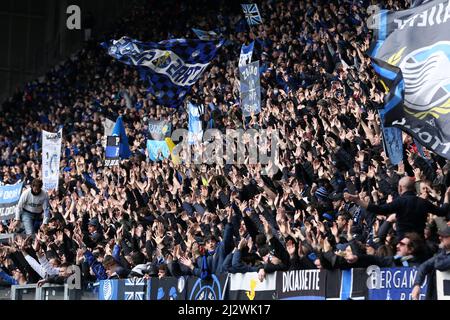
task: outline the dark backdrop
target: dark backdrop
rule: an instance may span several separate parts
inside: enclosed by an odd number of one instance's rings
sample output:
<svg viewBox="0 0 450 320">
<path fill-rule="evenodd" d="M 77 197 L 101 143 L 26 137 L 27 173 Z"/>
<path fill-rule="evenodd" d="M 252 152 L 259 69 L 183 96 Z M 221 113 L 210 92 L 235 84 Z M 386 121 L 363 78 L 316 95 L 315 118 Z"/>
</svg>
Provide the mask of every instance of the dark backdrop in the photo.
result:
<svg viewBox="0 0 450 320">
<path fill-rule="evenodd" d="M 0 106 L 2 101 L 14 93 L 17 88 L 21 88 L 28 81 L 44 75 L 47 70 L 65 59 L 81 47 L 84 36 L 84 28 L 93 24 L 93 34 L 104 31 L 110 23 L 129 7 L 133 1 L 128 0 L 0 0 Z M 73 3 L 81 7 L 81 30 L 67 30 L 66 21 L 69 16 L 66 12 L 67 7 Z"/>
</svg>

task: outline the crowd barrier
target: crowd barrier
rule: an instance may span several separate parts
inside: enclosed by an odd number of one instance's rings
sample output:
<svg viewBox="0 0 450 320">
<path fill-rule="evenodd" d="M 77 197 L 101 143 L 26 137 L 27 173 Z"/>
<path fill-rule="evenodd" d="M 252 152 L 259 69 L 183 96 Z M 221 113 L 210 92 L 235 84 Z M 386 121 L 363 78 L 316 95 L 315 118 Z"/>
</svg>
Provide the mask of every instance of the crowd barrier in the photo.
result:
<svg viewBox="0 0 450 320">
<path fill-rule="evenodd" d="M 162 300 L 241 300 L 245 301 L 256 300 L 404 300 L 411 300 L 411 293 L 417 272 L 416 268 L 381 268 L 375 267 L 366 269 L 332 270 L 296 270 L 272 273 L 267 275 L 264 281 L 259 281 L 257 273 L 212 275 L 211 279 L 205 280 L 193 276 L 154 278 L 147 280 L 140 278 L 134 278 L 119 280 L 106 280 L 98 282 L 94 291 L 70 290 L 67 285 L 51 285 L 47 284 L 40 288 L 35 285 L 11 286 L 11 299 L 16 300 Z M 430 285 L 428 277 L 421 288 L 420 299 L 424 300 L 430 298 L 430 290 L 435 292 L 435 296 L 440 300 L 450 300 L 450 272 L 441 272 L 437 271 L 435 279 Z"/>
<path fill-rule="evenodd" d="M 98 300 L 98 294 L 88 290 L 74 289 L 70 289 L 67 284 L 63 285 L 45 284 L 39 287 L 35 284 L 29 284 L 25 285 L 15 285 L 11 286 L 10 293 L 10 299 L 13 300 Z"/>
</svg>

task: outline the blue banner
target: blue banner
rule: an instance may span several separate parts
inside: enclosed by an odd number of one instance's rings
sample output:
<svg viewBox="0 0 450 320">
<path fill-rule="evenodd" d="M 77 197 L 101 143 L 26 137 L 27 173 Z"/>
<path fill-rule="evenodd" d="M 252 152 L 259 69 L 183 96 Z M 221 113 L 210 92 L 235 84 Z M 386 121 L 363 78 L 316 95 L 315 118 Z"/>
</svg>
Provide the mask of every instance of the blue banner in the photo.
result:
<svg viewBox="0 0 450 320">
<path fill-rule="evenodd" d="M 162 41 L 158 43 L 148 42 L 146 43 L 123 36 L 120 40 L 114 40 L 101 44 L 108 49 L 109 55 L 123 63 L 139 67 L 141 78 L 149 84 L 149 91 L 156 97 L 157 103 L 169 107 L 177 107 L 181 105 L 186 95 L 190 90 L 193 84 L 197 82 L 210 63 L 216 56 L 219 49 L 224 44 L 224 38 L 217 41 L 209 41 L 181 39 L 173 39 Z"/>
<path fill-rule="evenodd" d="M 189 277 L 187 280 L 187 291 L 186 300 L 224 300 L 227 283 L 228 274 L 223 274 L 219 276 L 212 274 L 211 279 L 207 280 L 203 280 L 197 277 Z"/>
<path fill-rule="evenodd" d="M 251 63 L 252 56 L 254 47 L 254 41 L 247 45 L 242 44 L 239 62 L 239 67 L 242 67 L 250 63 Z"/>
<path fill-rule="evenodd" d="M 385 146 L 387 154 L 392 164 L 396 165 L 402 162 L 403 158 L 403 145 L 402 132 L 399 128 L 393 127 L 385 127 L 384 125 L 385 115 L 386 111 L 384 109 L 380 109 L 379 111 Z"/>
<path fill-rule="evenodd" d="M 246 118 L 252 114 L 258 114 L 261 110 L 261 97 L 260 80 L 259 65 L 259 61 L 256 61 L 247 65 L 243 67 L 239 68 L 240 72 L 240 82 L 241 100 L 241 104 L 242 112 Z"/>
<path fill-rule="evenodd" d="M 150 281 L 148 281 L 143 278 L 128 278 L 130 279 L 118 280 L 104 280 L 100 281 L 99 287 L 98 298 L 100 300 L 145 300 L 146 296 L 147 288 L 150 284 Z"/>
<path fill-rule="evenodd" d="M 23 182 L 20 182 L 13 185 L 8 185 L 0 186 L 0 220 L 4 220 L 11 219 L 14 215 L 16 206 L 20 198 L 21 193 L 23 185 Z"/>
<path fill-rule="evenodd" d="M 203 135 L 202 123 L 200 117 L 201 114 L 200 107 L 195 105 L 190 102 L 188 104 L 188 113 L 189 117 L 188 128 L 189 133 L 188 136 L 188 143 L 192 145 L 198 143 L 202 141 Z"/>
<path fill-rule="evenodd" d="M 131 153 L 128 140 L 122 118 L 120 115 L 116 121 L 116 122 L 112 132 L 112 136 L 116 136 L 120 137 L 119 152 L 119 157 L 122 159 L 128 159 L 131 155 Z"/>
<path fill-rule="evenodd" d="M 120 153 L 120 137 L 118 136 L 108 136 L 107 138 L 107 142 L 105 150 L 105 158 L 104 165 L 108 167 L 110 166 L 119 165 Z"/>
<path fill-rule="evenodd" d="M 378 281 L 380 286 L 376 289 L 369 289 L 369 300 L 412 300 L 411 294 L 414 286 L 414 282 L 418 271 L 414 268 L 380 268 L 380 275 Z M 428 284 L 428 276 L 421 287 L 420 294 L 420 300 L 425 300 Z"/>
<path fill-rule="evenodd" d="M 147 140 L 147 147 L 149 159 L 152 161 L 162 161 L 165 157 L 166 159 L 170 157 L 170 151 L 168 146 L 166 142 L 165 141 Z"/>
</svg>

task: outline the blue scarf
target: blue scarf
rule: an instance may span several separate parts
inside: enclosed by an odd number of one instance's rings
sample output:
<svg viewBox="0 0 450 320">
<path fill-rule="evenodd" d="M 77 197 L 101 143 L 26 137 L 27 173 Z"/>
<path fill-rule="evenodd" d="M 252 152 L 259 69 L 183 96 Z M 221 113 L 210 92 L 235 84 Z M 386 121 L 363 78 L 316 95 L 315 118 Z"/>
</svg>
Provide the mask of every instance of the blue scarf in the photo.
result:
<svg viewBox="0 0 450 320">
<path fill-rule="evenodd" d="M 211 251 L 206 251 L 202 258 L 201 274 L 200 277 L 203 280 L 209 279 L 211 275 L 210 272 L 209 268 L 208 270 L 207 258 L 208 256 L 212 256 L 215 254 L 215 250 Z"/>
</svg>

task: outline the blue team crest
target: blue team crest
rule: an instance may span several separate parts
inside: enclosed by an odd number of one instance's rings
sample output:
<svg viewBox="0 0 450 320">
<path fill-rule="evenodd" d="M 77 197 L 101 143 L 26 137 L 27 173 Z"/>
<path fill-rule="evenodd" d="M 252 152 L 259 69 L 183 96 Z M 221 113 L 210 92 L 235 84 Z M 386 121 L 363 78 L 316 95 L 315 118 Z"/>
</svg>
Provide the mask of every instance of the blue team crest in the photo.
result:
<svg viewBox="0 0 450 320">
<path fill-rule="evenodd" d="M 441 116 L 450 113 L 450 41 L 441 41 L 428 46 L 417 49 L 407 54 L 401 61 L 399 65 L 402 72 L 405 85 L 404 100 L 405 111 L 419 119 L 423 119 L 427 116 L 431 116 L 437 119 Z"/>
<path fill-rule="evenodd" d="M 172 60 L 169 52 L 165 52 L 163 55 L 152 61 L 152 62 L 156 67 L 161 69 L 165 68 L 170 65 L 170 64 Z"/>
<path fill-rule="evenodd" d="M 98 296 L 99 300 L 117 300 L 118 298 L 118 281 L 116 280 L 102 280 L 101 282 L 100 280 L 99 290 L 99 294 Z"/>
</svg>

